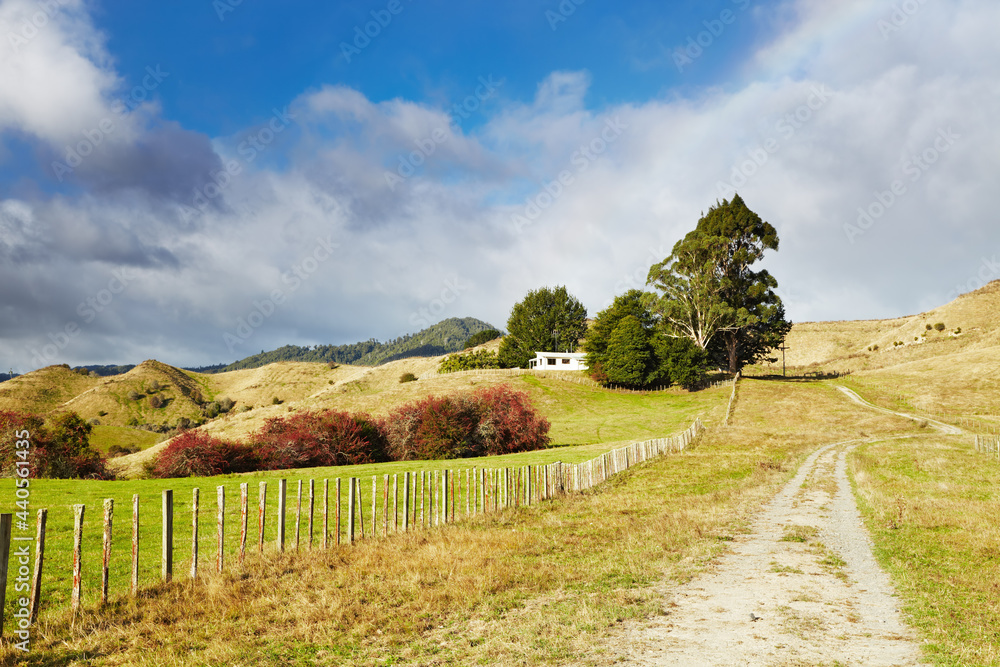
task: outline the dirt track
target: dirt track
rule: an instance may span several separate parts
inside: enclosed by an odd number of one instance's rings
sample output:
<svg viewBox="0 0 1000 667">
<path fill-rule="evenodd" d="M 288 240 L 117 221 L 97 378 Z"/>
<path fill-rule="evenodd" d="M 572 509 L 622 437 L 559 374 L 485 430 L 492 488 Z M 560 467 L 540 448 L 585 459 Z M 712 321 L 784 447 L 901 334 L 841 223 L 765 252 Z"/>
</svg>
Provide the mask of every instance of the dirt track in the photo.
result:
<svg viewBox="0 0 1000 667">
<path fill-rule="evenodd" d="M 748 534 L 735 538 L 732 549 L 699 578 L 665 594 L 663 615 L 649 622 L 631 625 L 605 649 L 609 662 L 618 665 L 752 666 L 807 665 L 906 666 L 922 664 L 916 638 L 900 616 L 898 600 L 888 576 L 877 565 L 846 474 L 846 455 L 864 440 L 829 443 L 811 454 L 788 484 L 761 510 Z M 842 390 L 852 401 L 872 409 L 890 412 L 869 404 L 849 390 Z M 948 425 L 930 421 L 930 425 L 948 434 L 958 430 Z"/>
</svg>

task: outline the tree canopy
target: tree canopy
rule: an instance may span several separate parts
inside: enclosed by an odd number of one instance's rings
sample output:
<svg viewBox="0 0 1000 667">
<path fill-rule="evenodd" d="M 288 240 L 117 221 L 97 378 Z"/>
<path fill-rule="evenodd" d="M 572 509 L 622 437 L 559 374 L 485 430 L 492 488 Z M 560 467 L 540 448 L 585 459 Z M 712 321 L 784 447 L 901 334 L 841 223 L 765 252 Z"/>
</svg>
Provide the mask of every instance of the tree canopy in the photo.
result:
<svg viewBox="0 0 1000 667">
<path fill-rule="evenodd" d="M 738 194 L 730 201 L 717 202 L 698 222 L 696 228 L 675 245 L 671 255 L 651 268 L 646 282 L 662 293 L 649 304 L 661 318 L 668 336 L 688 338 L 732 372 L 765 357 L 770 350 L 780 345 L 791 326 L 785 319 L 782 301 L 775 292 L 778 281 L 765 270 L 755 270 L 751 267 L 764 256 L 765 251 L 779 249 L 776 229 L 749 208 Z"/>
<path fill-rule="evenodd" d="M 580 301 L 568 293 L 565 285 L 554 288 L 543 287 L 529 292 L 524 299 L 513 307 L 507 325 L 508 334 L 501 343 L 499 354 L 500 364 L 505 367 L 525 367 L 536 352 L 575 351 L 586 330 L 587 311 Z"/>
<path fill-rule="evenodd" d="M 633 289 L 617 297 L 609 307 L 599 313 L 589 330 L 584 345 L 591 377 L 600 382 L 638 388 L 658 385 L 679 384 L 688 387 L 696 385 L 703 379 L 707 356 L 704 351 L 686 338 L 672 338 L 664 335 L 662 327 L 648 306 L 652 295 Z"/>
</svg>

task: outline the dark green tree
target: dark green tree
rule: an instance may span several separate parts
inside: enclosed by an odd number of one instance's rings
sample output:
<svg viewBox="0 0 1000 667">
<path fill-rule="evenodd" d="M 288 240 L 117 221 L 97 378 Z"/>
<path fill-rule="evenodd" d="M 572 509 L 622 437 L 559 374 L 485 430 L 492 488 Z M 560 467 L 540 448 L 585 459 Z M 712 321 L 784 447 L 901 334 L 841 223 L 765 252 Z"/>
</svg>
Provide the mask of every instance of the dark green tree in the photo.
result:
<svg viewBox="0 0 1000 667">
<path fill-rule="evenodd" d="M 587 363 L 592 378 L 603 383 L 628 384 L 632 387 L 677 384 L 690 388 L 700 383 L 704 376 L 707 359 L 707 354 L 687 337 L 671 337 L 664 334 L 664 329 L 649 308 L 653 295 L 634 289 L 615 298 L 613 304 L 599 313 L 587 333 L 583 348 L 587 353 Z M 643 338 L 643 350 L 641 354 L 631 354 L 631 359 L 640 358 L 645 360 L 641 381 L 636 379 L 634 375 L 627 379 L 622 376 L 622 369 L 629 365 L 628 359 L 613 358 L 622 353 L 623 346 L 610 347 L 610 339 L 614 333 L 627 318 L 633 318 L 640 326 Z"/>
<path fill-rule="evenodd" d="M 553 288 L 544 287 L 529 292 L 524 299 L 513 307 L 507 326 L 509 333 L 501 343 L 498 357 L 503 367 L 525 367 L 536 352 L 575 351 L 586 330 L 587 311 L 580 301 L 568 293 L 564 286 Z"/>
<path fill-rule="evenodd" d="M 784 318 L 783 304 L 775 292 L 777 281 L 765 270 L 755 270 L 751 267 L 762 258 L 766 250 L 778 250 L 777 231 L 746 206 L 738 194 L 730 201 L 717 202 L 699 221 L 695 229 L 676 244 L 670 257 L 651 268 L 647 281 L 663 293 L 654 303 L 654 309 L 663 319 L 668 335 L 689 338 L 732 372 L 765 357 L 770 350 L 781 343 L 791 326 Z"/>
<path fill-rule="evenodd" d="M 465 343 L 463 349 L 468 349 L 491 341 L 501 337 L 503 333 L 495 329 L 489 329 L 472 335 Z"/>
<path fill-rule="evenodd" d="M 653 359 L 648 332 L 643 327 L 639 320 L 634 315 L 627 315 L 620 320 L 609 337 L 603 367 L 608 382 L 633 387 L 646 386 Z"/>
</svg>

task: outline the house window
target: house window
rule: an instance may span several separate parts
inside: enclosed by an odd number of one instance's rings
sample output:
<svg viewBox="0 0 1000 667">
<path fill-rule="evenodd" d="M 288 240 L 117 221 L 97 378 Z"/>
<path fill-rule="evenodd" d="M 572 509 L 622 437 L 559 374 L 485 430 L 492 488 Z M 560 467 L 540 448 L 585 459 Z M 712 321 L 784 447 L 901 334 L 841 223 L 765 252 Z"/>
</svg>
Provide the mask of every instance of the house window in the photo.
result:
<svg viewBox="0 0 1000 667">
<path fill-rule="evenodd" d="M 562 363 L 565 364 L 569 364 L 570 362 L 570 360 L 568 359 L 562 359 Z"/>
<path fill-rule="evenodd" d="M 554 365 L 556 364 L 556 360 L 554 358 L 550 358 L 545 361 L 547 361 L 547 365 Z"/>
</svg>

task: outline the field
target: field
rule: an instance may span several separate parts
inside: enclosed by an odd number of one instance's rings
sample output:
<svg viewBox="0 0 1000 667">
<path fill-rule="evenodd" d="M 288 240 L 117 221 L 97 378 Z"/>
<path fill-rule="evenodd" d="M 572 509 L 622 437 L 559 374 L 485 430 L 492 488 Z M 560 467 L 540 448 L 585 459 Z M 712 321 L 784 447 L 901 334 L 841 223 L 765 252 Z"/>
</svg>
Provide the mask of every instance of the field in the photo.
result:
<svg viewBox="0 0 1000 667">
<path fill-rule="evenodd" d="M 1000 426 L 996 379 L 998 283 L 929 313 L 893 321 L 797 324 L 788 343 L 799 348 L 793 371 L 853 369 L 854 374 L 835 380 L 743 378 L 730 426 L 722 424 L 730 389 L 723 387 L 696 392 L 616 393 L 546 377 L 436 376 L 433 360 L 404 360 L 375 369 L 302 364 L 248 371 L 201 386 L 208 397 L 239 396 L 257 407 L 210 422 L 205 429 L 229 437 L 245 437 L 271 416 L 324 406 L 383 414 L 403 401 L 505 381 L 526 392 L 552 423 L 553 449 L 486 460 L 401 463 L 183 480 L 39 481 L 33 484 L 33 507 L 51 507 L 43 612 L 27 664 L 188 665 L 217 664 L 423 665 L 466 664 L 616 665 L 634 634 L 672 614 L 672 594 L 701 575 L 746 532 L 762 506 L 790 479 L 807 456 L 825 443 L 859 442 L 846 458 L 852 485 L 878 561 L 890 577 L 927 661 L 943 665 L 1000 665 L 1000 540 L 995 511 L 1000 495 L 1000 462 L 973 451 L 970 431 L 985 432 Z M 324 479 L 360 477 L 366 528 L 370 532 L 371 479 L 404 472 L 584 461 L 623 443 L 679 432 L 700 416 L 708 428 L 690 450 L 637 466 L 589 492 L 451 525 L 310 552 L 303 519 L 299 554 L 274 552 L 276 479 L 289 479 L 288 551 L 293 551 L 296 482 L 315 480 L 319 499 Z M 84 611 L 74 622 L 67 616 L 72 505 L 86 502 Z M 175 491 L 175 582 L 164 586 L 159 579 L 158 503 L 164 487 Z M 101 501 L 115 498 L 115 534 L 110 605 L 97 602 Z M 128 597 L 128 541 L 132 494 L 139 494 L 145 524 L 141 537 L 143 591 L 136 600 Z M 235 563 L 239 483 L 250 484 L 250 549 L 244 567 Z M 226 572 L 215 575 L 215 490 L 224 485 L 227 499 Z M 201 489 L 199 582 L 189 581 L 192 489 Z M 257 484 L 269 481 L 265 554 L 255 554 Z M 849 386 L 877 406 L 913 415 L 913 420 L 852 403 L 836 387 Z M 938 435 L 923 417 L 940 416 L 968 430 L 961 435 Z M 51 407 L 70 390 L 51 397 L 34 381 L 27 395 Z M 103 424 L 96 433 L 107 447 L 118 432 Z M 923 336 L 926 326 L 940 320 L 948 329 Z M 414 372 L 421 380 L 399 384 L 401 372 Z M 0 495 L 13 498 L 12 482 L 2 481 Z M 15 656 L 8 646 L 0 659 L 10 664 Z M 889 348 L 906 333 L 908 345 Z"/>
<path fill-rule="evenodd" d="M 622 620 L 659 613 L 657 587 L 664 581 L 684 581 L 695 575 L 742 529 L 757 505 L 788 477 L 811 447 L 832 438 L 913 429 L 910 421 L 858 410 L 825 384 L 747 381 L 741 391 L 739 415 L 730 429 L 718 429 L 718 410 L 706 435 L 691 452 L 646 463 L 593 492 L 439 530 L 399 536 L 296 558 L 267 558 L 198 585 L 153 586 L 138 604 L 124 600 L 99 611 L 91 607 L 71 631 L 63 614 L 51 613 L 41 624 L 48 659 L 66 662 L 92 653 L 105 655 L 107 664 L 153 664 L 164 661 L 194 664 L 244 662 L 278 664 L 315 661 L 321 664 L 371 664 L 378 655 L 395 655 L 397 663 L 561 664 L 583 654 Z M 144 481 L 116 484 L 142 484 L 155 504 L 157 491 Z M 714 399 L 724 408 L 725 392 Z"/>
</svg>

